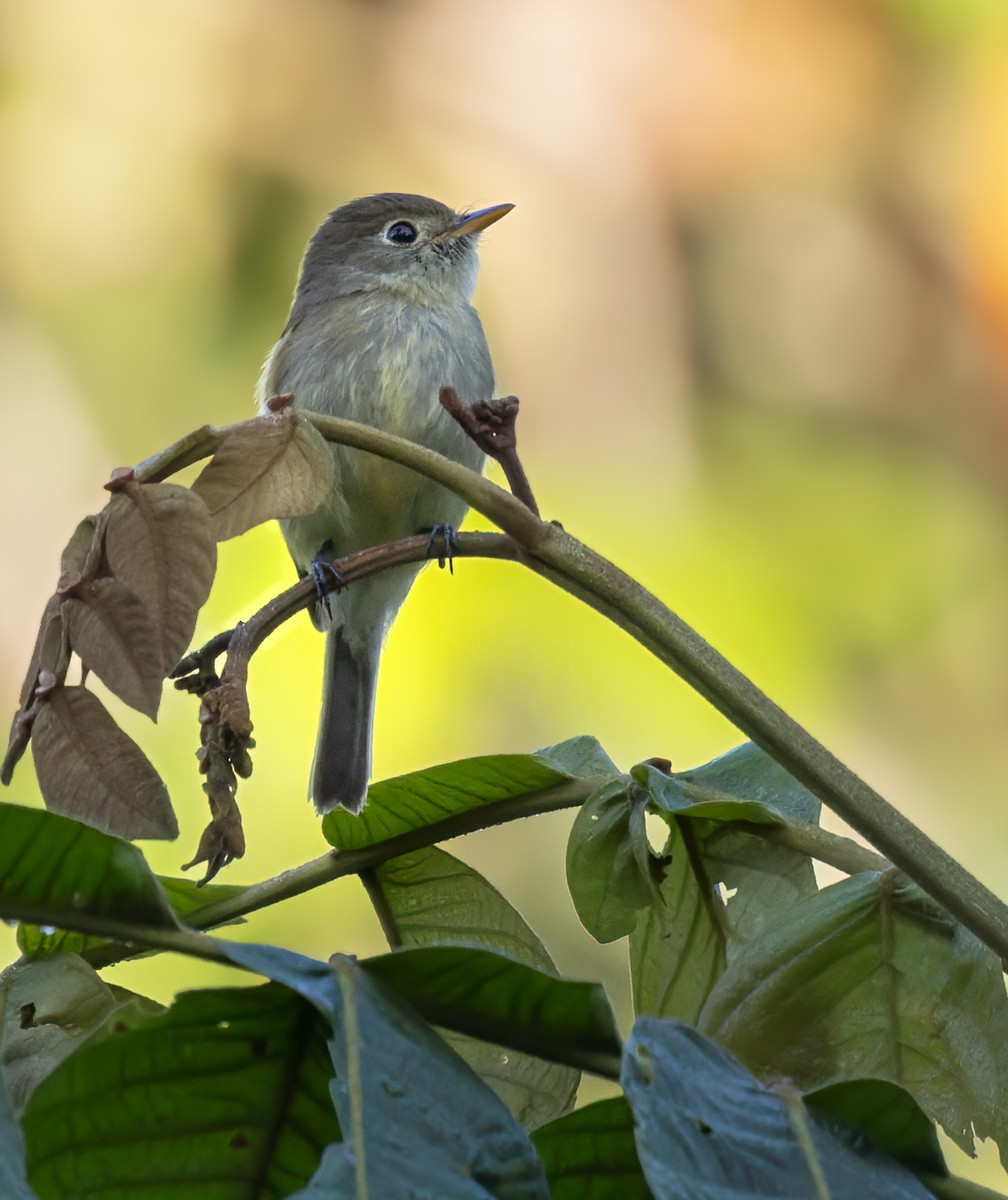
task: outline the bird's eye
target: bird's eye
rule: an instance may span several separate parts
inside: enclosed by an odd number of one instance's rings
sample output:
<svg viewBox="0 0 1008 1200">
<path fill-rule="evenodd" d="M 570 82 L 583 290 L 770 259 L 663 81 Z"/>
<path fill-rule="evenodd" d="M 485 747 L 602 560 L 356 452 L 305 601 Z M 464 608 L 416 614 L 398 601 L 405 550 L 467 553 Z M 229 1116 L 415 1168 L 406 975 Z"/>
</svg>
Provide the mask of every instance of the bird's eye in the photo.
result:
<svg viewBox="0 0 1008 1200">
<path fill-rule="evenodd" d="M 387 241 L 393 244 L 403 246 L 412 244 L 418 237 L 416 228 L 408 222 L 401 221 L 393 223 L 386 231 L 385 236 Z"/>
</svg>

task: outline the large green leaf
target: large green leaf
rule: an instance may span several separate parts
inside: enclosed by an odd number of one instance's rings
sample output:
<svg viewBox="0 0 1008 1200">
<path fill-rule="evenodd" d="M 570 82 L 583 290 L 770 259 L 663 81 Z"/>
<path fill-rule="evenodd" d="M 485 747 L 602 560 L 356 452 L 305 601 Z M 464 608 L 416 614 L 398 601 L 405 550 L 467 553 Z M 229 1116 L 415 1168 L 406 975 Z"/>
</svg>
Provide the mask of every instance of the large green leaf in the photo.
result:
<svg viewBox="0 0 1008 1200">
<path fill-rule="evenodd" d="M 609 1002 L 599 984 L 565 980 L 487 950 L 454 946 L 432 946 L 401 950 L 362 962 L 361 967 L 405 997 L 429 1022 L 556 1061 L 576 1064 L 595 1059 L 600 1070 L 608 1070 L 619 1058 L 621 1044 Z"/>
<path fill-rule="evenodd" d="M 751 743 L 746 743 L 701 766 L 678 774 L 675 779 L 691 803 L 679 812 L 691 818 L 702 841 L 706 873 L 735 893 L 727 900 L 726 914 L 729 930 L 728 953 L 758 935 L 818 889 L 810 857 L 744 831 L 732 824 L 733 815 L 739 815 L 738 803 L 759 805 L 759 813 L 747 808 L 756 824 L 784 822 L 803 824 L 819 824 L 822 803 L 771 757 Z M 697 821 L 707 806 L 728 799 L 736 805 L 719 811 L 717 822 L 709 826 Z M 662 785 L 652 774 L 651 782 Z M 705 810 L 713 817 L 712 807 Z"/>
<path fill-rule="evenodd" d="M 1008 1009 L 999 960 L 911 884 L 891 872 L 860 874 L 824 889 L 737 954 L 707 1000 L 699 1027 L 725 1045 L 760 1076 L 788 1075 L 805 1091 L 849 1079 L 881 1078 L 905 1088 L 930 1118 L 939 1121 L 962 1149 L 972 1151 L 974 1134 L 995 1139 L 1005 1158 L 1008 1145 Z"/>
<path fill-rule="evenodd" d="M 634 1116 L 638 1157 L 656 1200 L 791 1200 L 795 1197 L 829 1196 L 833 1200 L 930 1200 L 930 1195 L 904 1167 L 823 1125 L 808 1113 L 796 1091 L 765 1087 L 727 1054 L 687 1024 L 649 1017 L 638 1018 L 627 1044 L 622 1080 Z"/>
<path fill-rule="evenodd" d="M 533 754 L 509 754 L 473 758 L 438 766 L 371 785 L 367 807 L 356 817 L 339 808 L 325 817 L 321 828 L 329 843 L 342 850 L 356 849 L 386 840 L 410 830 L 425 827 L 494 802 L 555 793 L 557 801 L 579 802 L 605 781 L 620 774 L 594 738 L 579 737 Z"/>
<path fill-rule="evenodd" d="M 590 1104 L 533 1132 L 533 1141 L 545 1165 L 552 1200 L 652 1200 L 652 1193 L 643 1175 L 635 1146 L 633 1114 L 623 1096 Z"/>
<path fill-rule="evenodd" d="M 546 972 L 556 974 L 556 968 L 544 946 L 522 917 L 486 879 L 466 864 L 439 848 L 430 847 L 388 861 L 374 870 L 371 888 L 380 891 L 383 923 L 394 944 L 405 947 L 460 944 L 494 950 Z M 575 1069 L 445 1030 L 446 1040 L 527 1127 L 535 1127 L 560 1115 L 572 1108 L 581 1074 Z"/>
<path fill-rule="evenodd" d="M 344 1148 L 330 1148 L 310 1185 L 298 1196 L 318 1198 L 347 1195 L 392 1198 L 411 1195 L 439 1200 L 547 1200 L 548 1192 L 541 1164 L 525 1131 L 504 1105 L 414 1011 L 374 977 L 348 958 L 336 957 L 330 966 L 276 948 L 222 942 L 218 943 L 235 962 L 286 984 L 312 1001 L 326 1015 L 333 1030 L 329 1045 L 335 1072 L 332 1094 L 345 1139 Z"/>
<path fill-rule="evenodd" d="M 641 912 L 630 937 L 631 973 L 636 1011 L 696 1021 L 709 993 L 734 953 L 818 891 L 810 857 L 757 836 L 748 827 L 817 821 L 820 807 L 817 799 L 759 749 L 747 743 L 701 767 L 672 775 L 646 762 L 630 772 L 637 786 L 669 824 L 665 872 L 658 898 Z"/>
<path fill-rule="evenodd" d="M 695 840 L 686 843 L 687 829 L 681 837 L 669 839 L 671 851 L 656 901 L 641 913 L 629 940 L 629 955 L 635 1012 L 696 1020 L 710 991 L 726 964 L 727 921 L 724 903 L 705 874 L 703 861 L 695 849 Z"/>
<path fill-rule="evenodd" d="M 132 924 L 168 928 L 178 927 L 175 915 L 140 851 L 125 841 L 60 815 L 3 803 L 0 807 L 0 917 L 31 921 L 41 925 L 60 926 L 71 913 L 78 928 L 87 924 L 89 916 Z"/>
<path fill-rule="evenodd" d="M 860 1079 L 842 1082 L 805 1094 L 804 1099 L 809 1109 L 820 1116 L 836 1120 L 867 1137 L 876 1148 L 896 1159 L 914 1172 L 943 1176 L 947 1171 L 934 1124 L 904 1089 L 884 1080 Z"/>
<path fill-rule="evenodd" d="M 114 943 L 105 938 L 78 933 L 73 931 L 21 923 L 17 931 L 17 945 L 28 960 L 37 960 L 54 955 L 70 953 L 86 955 L 91 962 L 102 965 L 130 952 L 122 943 Z M 155 876 L 173 910 L 182 919 L 202 907 L 235 896 L 246 890 L 244 885 L 214 883 L 202 885 L 188 879 L 164 876 Z M 245 918 L 235 918 L 226 925 L 244 923 Z"/>
<path fill-rule="evenodd" d="M 311 1178 L 325 1146 L 341 1136 L 329 1094 L 331 1071 L 324 1024 L 313 1006 L 286 988 L 271 983 L 257 988 L 198 991 L 181 995 L 167 1014 L 150 1020 L 122 1014 L 56 1069 L 35 1091 L 23 1119 L 30 1179 L 41 1200 L 170 1200 L 249 1200 L 287 1195 Z"/>
</svg>

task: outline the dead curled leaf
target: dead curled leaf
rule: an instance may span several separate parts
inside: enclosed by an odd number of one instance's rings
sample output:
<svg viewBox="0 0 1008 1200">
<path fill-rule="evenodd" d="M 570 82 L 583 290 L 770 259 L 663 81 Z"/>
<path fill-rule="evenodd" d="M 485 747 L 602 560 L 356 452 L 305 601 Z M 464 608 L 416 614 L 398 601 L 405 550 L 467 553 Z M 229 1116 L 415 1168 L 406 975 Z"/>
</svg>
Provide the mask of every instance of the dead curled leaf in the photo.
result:
<svg viewBox="0 0 1008 1200">
<path fill-rule="evenodd" d="M 236 536 L 253 527 L 273 519 L 305 516 L 315 511 L 327 496 L 333 484 L 334 466 L 331 449 L 312 424 L 300 414 L 287 408 L 275 414 L 261 416 L 232 428 L 192 486 L 192 491 L 203 499 L 211 514 L 213 534 L 219 542 Z"/>
<path fill-rule="evenodd" d="M 216 546 L 210 530 L 210 516 L 203 501 L 189 489 L 168 483 L 144 484 L 129 482 L 109 501 L 104 555 L 109 572 L 136 596 L 146 610 L 156 638 L 156 655 L 162 678 L 168 674 L 189 645 L 199 611 L 208 596 L 216 568 Z"/>
<path fill-rule="evenodd" d="M 40 787 L 47 808 L 126 839 L 147 838 L 170 839 L 177 836 L 178 828 L 166 787 L 140 748 L 119 728 L 97 697 L 82 686 L 55 687 L 39 706 L 32 732 L 32 748 Z"/>
<path fill-rule="evenodd" d="M 163 651 L 146 609 L 133 593 L 116 577 L 105 577 L 81 584 L 61 604 L 71 648 L 77 653 L 85 667 L 92 672 L 116 695 L 126 703 L 154 720 L 157 715 L 163 684 Z"/>
<path fill-rule="evenodd" d="M 43 613 L 28 669 L 23 683 L 19 702 L 22 710 L 29 705 L 38 682 L 40 671 L 45 670 L 58 675 L 69 654 L 59 596 L 53 595 L 48 601 Z"/>
<path fill-rule="evenodd" d="M 80 521 L 61 555 L 61 575 L 63 580 L 73 577 L 84 579 L 93 577 L 97 569 L 101 556 L 103 535 L 107 517 L 107 509 L 101 513 L 87 516 Z"/>
</svg>

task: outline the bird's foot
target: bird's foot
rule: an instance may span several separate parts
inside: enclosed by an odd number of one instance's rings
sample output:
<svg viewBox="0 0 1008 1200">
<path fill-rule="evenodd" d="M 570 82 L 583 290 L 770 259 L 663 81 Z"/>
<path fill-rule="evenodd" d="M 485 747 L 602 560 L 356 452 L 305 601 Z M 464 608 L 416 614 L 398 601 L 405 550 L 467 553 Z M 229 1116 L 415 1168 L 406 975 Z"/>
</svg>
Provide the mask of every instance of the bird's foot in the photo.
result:
<svg viewBox="0 0 1008 1200">
<path fill-rule="evenodd" d="M 427 551 L 428 557 L 433 557 L 436 552 L 439 567 L 443 569 L 447 565 L 451 574 L 453 574 L 453 557 L 458 545 L 457 533 L 454 527 L 448 524 L 439 524 L 432 527 L 429 533 L 427 545 Z"/>
<path fill-rule="evenodd" d="M 339 590 L 345 586 L 345 580 L 329 559 L 320 553 L 312 559 L 310 566 L 310 574 L 314 584 L 319 607 L 323 609 L 331 620 L 332 614 L 329 597 L 331 592 Z"/>
</svg>

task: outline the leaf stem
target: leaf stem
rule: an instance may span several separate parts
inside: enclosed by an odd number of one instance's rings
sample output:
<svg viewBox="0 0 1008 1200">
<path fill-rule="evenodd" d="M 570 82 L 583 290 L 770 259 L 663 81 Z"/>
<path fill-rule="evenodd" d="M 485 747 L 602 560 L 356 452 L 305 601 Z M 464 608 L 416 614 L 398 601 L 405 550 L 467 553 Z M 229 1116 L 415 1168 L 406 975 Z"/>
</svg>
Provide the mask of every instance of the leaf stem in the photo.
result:
<svg viewBox="0 0 1008 1200">
<path fill-rule="evenodd" d="M 525 817 L 580 806 L 594 787 L 576 779 L 553 787 L 484 805 L 360 849 L 349 851 L 333 850 L 313 860 L 249 887 L 237 894 L 204 906 L 186 915 L 185 922 L 190 930 L 207 930 L 300 895 L 347 875 L 360 874 L 393 858 L 456 837 Z M 82 932 L 116 939 L 116 944 L 98 946 L 84 952 L 83 957 L 96 969 L 107 967 L 134 955 L 136 951 L 128 942 L 147 944 L 132 927 L 121 922 L 121 929 L 112 932 L 103 917 L 101 928 L 69 926 Z M 54 915 L 46 910 L 37 919 L 51 923 Z M 157 948 L 172 949 L 176 947 L 155 942 Z M 30 914 L 16 913 L 20 918 L 33 919 Z"/>
</svg>

